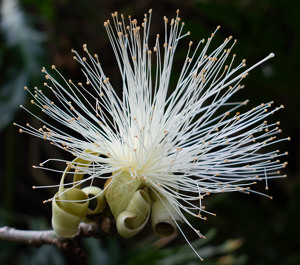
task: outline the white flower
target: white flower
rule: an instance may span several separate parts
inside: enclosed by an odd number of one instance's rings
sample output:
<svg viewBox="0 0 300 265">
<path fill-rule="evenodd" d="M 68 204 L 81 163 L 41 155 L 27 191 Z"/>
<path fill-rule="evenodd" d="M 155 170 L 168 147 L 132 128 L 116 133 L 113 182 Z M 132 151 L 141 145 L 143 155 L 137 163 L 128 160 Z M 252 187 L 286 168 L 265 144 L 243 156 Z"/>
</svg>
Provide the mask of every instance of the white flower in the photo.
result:
<svg viewBox="0 0 300 265">
<path fill-rule="evenodd" d="M 91 56 L 85 44 L 83 47 L 87 57 L 82 57 L 74 50 L 74 59 L 78 61 L 85 76 L 85 83 L 76 84 L 66 79 L 52 66 L 63 81 L 59 82 L 44 68 L 46 76 L 45 90 L 52 90 L 51 99 L 36 87 L 33 92 L 28 91 L 33 97 L 32 103 L 57 122 L 65 126 L 67 130 L 62 130 L 47 122 L 42 128 L 36 129 L 28 124 L 19 130 L 45 139 L 75 156 L 91 163 L 89 167 L 77 165 L 77 169 L 84 173 L 86 177 L 81 182 L 114 175 L 113 178 L 125 172 L 129 173 L 133 182 L 140 180 L 156 194 L 165 198 L 182 220 L 201 236 L 200 232 L 191 225 L 185 216 L 187 214 L 204 219 L 203 213 L 207 213 L 202 205 L 202 199 L 211 193 L 238 191 L 258 193 L 249 187 L 258 180 L 265 180 L 267 189 L 267 179 L 284 177 L 278 169 L 285 167 L 286 162 L 280 162 L 278 158 L 286 154 L 270 148 L 273 144 L 287 139 L 277 139 L 275 135 L 280 132 L 278 123 L 267 123 L 266 118 L 284 106 L 272 108 L 273 102 L 264 103 L 245 112 L 239 112 L 249 101 L 237 102 L 230 101 L 233 94 L 244 87 L 241 83 L 251 70 L 275 55 L 271 54 L 250 68 L 245 68 L 245 60 L 235 64 L 235 55 L 230 55 L 236 41 L 229 37 L 212 52 L 209 48 L 216 31 L 206 40 L 202 40 L 193 47 L 192 41 L 188 45 L 188 51 L 175 87 L 170 87 L 170 81 L 175 51 L 179 42 L 188 35 L 183 33 L 184 24 L 178 16 L 170 21 L 164 17 L 165 35 L 156 37 L 155 41 L 149 41 L 151 9 L 139 27 L 138 21 L 130 17 L 127 25 L 123 15 L 112 14 L 112 21 L 104 22 L 122 78 L 122 97 L 118 96 L 104 72 L 97 55 Z M 57 160 L 62 162 L 71 163 L 71 161 Z"/>
</svg>

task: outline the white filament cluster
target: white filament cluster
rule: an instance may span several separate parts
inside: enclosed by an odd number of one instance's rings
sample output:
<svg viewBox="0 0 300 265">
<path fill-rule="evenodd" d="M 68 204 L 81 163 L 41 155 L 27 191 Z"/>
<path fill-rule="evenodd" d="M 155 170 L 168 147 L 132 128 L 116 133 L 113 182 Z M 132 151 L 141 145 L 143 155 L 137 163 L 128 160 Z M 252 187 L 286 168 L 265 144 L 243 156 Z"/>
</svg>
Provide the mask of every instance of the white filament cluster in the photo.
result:
<svg viewBox="0 0 300 265">
<path fill-rule="evenodd" d="M 153 44 L 149 39 L 151 10 L 145 16 L 141 25 L 129 16 L 128 25 L 123 15 L 112 13 L 112 21 L 104 22 L 122 78 L 122 97 L 118 96 L 101 66 L 98 55 L 91 56 L 85 44 L 86 57 L 82 57 L 74 50 L 74 58 L 81 66 L 86 79 L 84 83 L 73 84 L 72 80 L 67 80 L 52 66 L 62 81 L 58 81 L 44 68 L 46 76 L 45 88 L 52 91 L 51 99 L 37 88 L 30 92 L 33 98 L 31 102 L 57 122 L 68 128 L 68 133 L 47 122 L 42 128 L 36 129 L 29 125 L 20 127 L 22 131 L 47 140 L 78 157 L 92 162 L 89 168 L 77 164 L 76 169 L 84 172 L 87 176 L 83 181 L 98 178 L 107 178 L 107 174 L 130 172 L 133 181 L 137 179 L 143 180 L 156 193 L 166 198 L 185 222 L 200 235 L 189 223 L 183 213 L 206 219 L 200 213 L 205 212 L 201 202 L 203 197 L 212 193 L 236 191 L 247 192 L 255 192 L 249 187 L 258 180 L 265 180 L 267 189 L 267 179 L 284 177 L 278 169 L 285 167 L 286 162 L 281 162 L 277 159 L 285 154 L 269 147 L 288 138 L 277 139 L 275 135 L 282 131 L 278 128 L 279 122 L 268 124 L 266 118 L 284 106 L 272 108 L 273 102 L 264 103 L 243 113 L 237 111 L 249 101 L 235 102 L 230 101 L 233 94 L 243 87 L 241 83 L 251 70 L 275 55 L 271 54 L 252 67 L 246 69 L 245 60 L 235 64 L 235 55 L 231 56 L 231 51 L 236 42 L 230 36 L 213 51 L 208 50 L 216 31 L 206 40 L 201 40 L 194 49 L 192 41 L 188 45 L 188 51 L 175 87 L 171 87 L 170 82 L 175 51 L 180 40 L 190 33 L 183 34 L 184 25 L 178 15 L 170 21 L 164 17 L 165 36 L 157 35 Z M 93 152 L 83 152 L 88 149 Z"/>
</svg>

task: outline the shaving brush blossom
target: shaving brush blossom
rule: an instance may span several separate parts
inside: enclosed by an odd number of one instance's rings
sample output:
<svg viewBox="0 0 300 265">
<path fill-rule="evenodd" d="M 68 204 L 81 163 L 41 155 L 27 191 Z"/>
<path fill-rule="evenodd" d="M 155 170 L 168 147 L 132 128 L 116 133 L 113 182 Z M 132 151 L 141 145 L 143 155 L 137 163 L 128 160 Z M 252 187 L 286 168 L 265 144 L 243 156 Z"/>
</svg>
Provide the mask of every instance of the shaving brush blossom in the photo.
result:
<svg viewBox="0 0 300 265">
<path fill-rule="evenodd" d="M 19 125 L 19 131 L 39 137 L 72 154 L 75 160 L 50 159 L 34 167 L 54 170 L 46 167 L 49 160 L 68 164 L 60 182 L 58 192 L 51 200 L 53 204 L 52 226 L 59 235 L 70 237 L 76 234 L 78 224 L 94 214 L 101 213 L 107 204 L 116 220 L 118 232 L 125 237 L 135 236 L 150 221 L 155 232 L 161 236 L 170 236 L 178 229 L 182 232 L 178 222 L 184 222 L 202 238 L 201 233 L 188 221 L 188 215 L 201 219 L 212 213 L 205 210 L 202 202 L 209 194 L 237 191 L 245 193 L 261 193 L 251 189 L 257 180 L 264 180 L 267 185 L 269 179 L 286 177 L 279 172 L 288 163 L 278 160 L 287 153 L 281 153 L 272 146 L 289 138 L 278 139 L 276 135 L 281 132 L 279 122 L 268 123 L 267 118 L 284 106 L 273 107 L 272 101 L 247 109 L 248 100 L 239 102 L 231 101 L 232 96 L 244 87 L 242 83 L 250 71 L 274 56 L 272 53 L 248 69 L 244 60 L 237 62 L 232 50 L 237 42 L 230 36 L 213 51 L 210 46 L 219 27 L 207 38 L 196 43 L 188 42 L 186 55 L 179 76 L 172 75 L 173 61 L 178 43 L 189 36 L 189 32 L 184 32 L 184 24 L 177 13 L 176 18 L 169 20 L 164 16 L 165 34 L 150 40 L 151 9 L 141 24 L 129 16 L 128 20 L 116 12 L 112 14 L 112 20 L 104 23 L 122 79 L 122 95 L 118 95 L 104 71 L 97 54 L 91 55 L 85 43 L 83 47 L 85 58 L 73 50 L 74 58 L 82 68 L 84 82 L 75 84 L 72 80 L 66 78 L 53 66 L 49 72 L 43 68 L 46 80 L 43 89 L 35 88 L 31 90 L 25 87 L 32 96 L 31 102 L 51 118 L 44 121 L 36 116 L 44 125 L 40 128 L 35 128 L 29 124 Z M 94 179 L 104 179 L 102 187 L 93 187 Z M 92 210 L 88 203 L 96 198 L 96 205 Z M 65 183 L 66 175 L 74 176 L 72 181 Z M 174 87 L 170 85 L 170 78 L 177 81 Z M 82 188 L 84 182 L 89 187 Z M 63 125 L 58 128 L 55 123 Z M 29 110 L 20 106 L 33 115 Z"/>
</svg>

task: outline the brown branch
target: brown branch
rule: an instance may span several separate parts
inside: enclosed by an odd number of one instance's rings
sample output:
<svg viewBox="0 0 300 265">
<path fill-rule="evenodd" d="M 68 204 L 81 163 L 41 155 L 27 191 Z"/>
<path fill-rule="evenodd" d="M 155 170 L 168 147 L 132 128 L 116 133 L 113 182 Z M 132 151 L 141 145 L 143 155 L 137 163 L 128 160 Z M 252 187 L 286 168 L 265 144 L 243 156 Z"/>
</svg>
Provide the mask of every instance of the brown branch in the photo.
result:
<svg viewBox="0 0 300 265">
<path fill-rule="evenodd" d="M 55 245 L 59 246 L 61 239 L 57 236 L 53 230 L 36 231 L 20 230 L 19 230 L 5 226 L 5 227 L 0 228 L 0 240 L 3 241 L 13 242 L 17 243 L 21 243 L 35 246 L 39 246 L 43 244 L 48 244 Z"/>
<path fill-rule="evenodd" d="M 12 228 L 6 226 L 0 228 L 0 241 L 3 241 L 19 243 L 37 247 L 46 244 L 54 245 L 67 251 L 75 254 L 80 258 L 85 260 L 85 254 L 83 250 L 79 245 L 79 240 L 84 237 L 95 237 L 97 238 L 104 234 L 112 236 L 115 232 L 115 223 L 114 219 L 106 217 L 101 220 L 98 225 L 94 224 L 90 224 L 82 223 L 79 226 L 77 235 L 72 238 L 64 238 L 57 236 L 53 230 L 31 231 L 33 230 L 20 230 Z"/>
</svg>

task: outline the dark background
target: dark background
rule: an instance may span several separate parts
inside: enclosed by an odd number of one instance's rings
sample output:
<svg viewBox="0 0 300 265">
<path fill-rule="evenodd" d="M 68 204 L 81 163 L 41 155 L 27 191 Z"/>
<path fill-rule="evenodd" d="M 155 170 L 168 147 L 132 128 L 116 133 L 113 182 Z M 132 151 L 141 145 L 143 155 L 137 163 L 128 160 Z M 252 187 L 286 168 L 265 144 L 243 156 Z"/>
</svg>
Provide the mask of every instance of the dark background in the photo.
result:
<svg viewBox="0 0 300 265">
<path fill-rule="evenodd" d="M 32 190 L 32 185 L 44 185 L 58 183 L 60 176 L 52 172 L 33 170 L 31 166 L 51 157 L 64 157 L 65 155 L 45 142 L 25 134 L 19 134 L 17 128 L 12 125 L 13 120 L 23 125 L 27 122 L 38 125 L 38 121 L 24 111 L 19 110 L 19 105 L 23 104 L 31 108 L 23 86 L 42 86 L 43 76 L 40 71 L 42 65 L 49 68 L 53 63 L 68 77 L 82 81 L 80 67 L 72 60 L 71 48 L 81 50 L 84 43 L 88 44 L 90 50 L 99 54 L 103 67 L 117 89 L 120 88 L 120 78 L 113 54 L 103 24 L 116 9 L 125 15 L 131 15 L 141 21 L 144 13 L 153 7 L 152 36 L 163 31 L 163 16 L 174 17 L 178 7 L 181 11 L 182 20 L 186 22 L 185 31 L 191 30 L 191 35 L 178 50 L 175 64 L 180 66 L 189 40 L 197 41 L 210 35 L 218 25 L 222 25 L 216 37 L 220 42 L 230 35 L 239 40 L 234 49 L 240 59 L 247 58 L 247 65 L 252 65 L 273 51 L 277 56 L 253 71 L 246 80 L 246 88 L 236 96 L 241 100 L 250 99 L 249 107 L 274 99 L 276 106 L 284 104 L 286 108 L 277 113 L 275 119 L 281 121 L 282 137 L 290 136 L 293 140 L 278 145 L 281 151 L 289 151 L 287 159 L 289 164 L 285 171 L 289 178 L 270 181 L 268 194 L 274 197 L 273 201 L 259 195 L 229 194 L 219 194 L 211 196 L 204 203 L 210 211 L 217 213 L 217 217 L 210 217 L 207 221 L 194 224 L 210 236 L 199 248 L 199 254 L 206 258 L 203 264 L 288 265 L 300 265 L 299 221 L 300 203 L 299 157 L 300 105 L 299 57 L 300 49 L 299 7 L 297 1 L 267 0 L 190 0 L 182 1 L 176 0 L 102 1 L 90 0 L 86 1 L 66 0 L 57 1 L 45 0 L 2 0 L 1 8 L 0 57 L 1 76 L 0 80 L 0 226 L 6 225 L 22 229 L 50 229 L 51 204 L 42 204 L 42 201 L 51 197 L 55 191 L 50 189 Z M 88 255 L 87 264 L 200 264 L 179 234 L 176 240 L 163 247 L 147 231 L 136 239 L 123 241 L 120 237 L 84 240 L 82 244 Z M 38 249 L 0 242 L 0 264 L 85 264 L 73 257 L 49 245 Z M 20 4 L 4 10 L 5 1 Z M 183 227 L 192 242 L 193 236 L 189 234 L 189 230 Z M 265 192 L 263 182 L 258 189 Z"/>
</svg>

